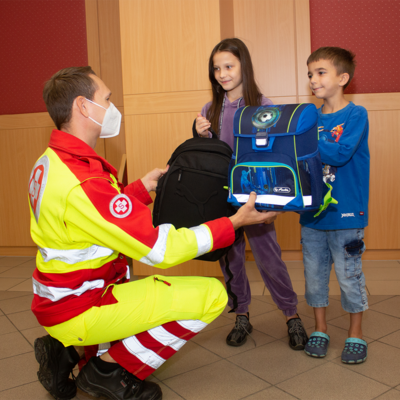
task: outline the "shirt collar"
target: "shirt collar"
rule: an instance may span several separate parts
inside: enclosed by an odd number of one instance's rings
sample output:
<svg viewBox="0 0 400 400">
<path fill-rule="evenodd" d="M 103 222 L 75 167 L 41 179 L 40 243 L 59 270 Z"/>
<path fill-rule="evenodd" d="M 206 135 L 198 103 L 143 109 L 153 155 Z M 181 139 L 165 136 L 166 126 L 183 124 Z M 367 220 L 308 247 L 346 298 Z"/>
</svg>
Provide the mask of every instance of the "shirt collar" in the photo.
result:
<svg viewBox="0 0 400 400">
<path fill-rule="evenodd" d="M 49 146 L 50 148 L 57 149 L 70 154 L 76 156 L 80 158 L 85 158 L 94 159 L 100 161 L 102 165 L 104 170 L 109 172 L 116 177 L 117 173 L 116 169 L 103 158 L 96 153 L 91 147 L 80 139 L 68 133 L 55 129 L 53 129 L 50 139 Z"/>
</svg>

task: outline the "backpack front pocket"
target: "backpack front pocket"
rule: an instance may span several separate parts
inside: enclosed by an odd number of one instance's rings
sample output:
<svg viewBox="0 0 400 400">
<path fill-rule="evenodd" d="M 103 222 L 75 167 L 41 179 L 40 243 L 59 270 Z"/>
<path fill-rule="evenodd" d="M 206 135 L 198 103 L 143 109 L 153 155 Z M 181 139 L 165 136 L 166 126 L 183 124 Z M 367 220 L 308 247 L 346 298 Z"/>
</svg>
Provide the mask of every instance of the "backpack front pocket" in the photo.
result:
<svg viewBox="0 0 400 400">
<path fill-rule="evenodd" d="M 249 162 L 245 163 L 240 163 L 234 166 L 231 172 L 230 179 L 230 190 L 229 201 L 234 204 L 238 203 L 241 205 L 247 202 L 250 193 L 253 191 L 257 193 L 256 207 L 260 209 L 265 208 L 271 208 L 284 209 L 286 205 L 296 200 L 301 200 L 301 192 L 300 192 L 296 174 L 292 167 L 286 164 L 274 162 Z"/>
</svg>

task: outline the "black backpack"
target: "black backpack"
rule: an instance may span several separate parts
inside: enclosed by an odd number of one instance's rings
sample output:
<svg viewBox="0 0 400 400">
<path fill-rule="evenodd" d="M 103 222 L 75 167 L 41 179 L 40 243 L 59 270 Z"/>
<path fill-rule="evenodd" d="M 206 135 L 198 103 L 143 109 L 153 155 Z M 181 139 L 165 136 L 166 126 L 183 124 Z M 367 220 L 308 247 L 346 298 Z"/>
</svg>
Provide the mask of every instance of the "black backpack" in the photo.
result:
<svg viewBox="0 0 400 400">
<path fill-rule="evenodd" d="M 228 194 L 228 168 L 232 154 L 232 150 L 229 145 L 218 139 L 217 135 L 212 131 L 213 139 L 206 139 L 198 137 L 194 121 L 193 128 L 193 138 L 187 140 L 175 149 L 168 163 L 170 167 L 167 173 L 159 179 L 153 211 L 153 223 L 155 227 L 161 224 L 170 223 L 177 229 L 184 227 L 188 228 L 196 226 L 208 221 L 227 216 L 233 215 L 235 211 L 227 202 Z M 226 254 L 230 247 L 210 252 L 196 258 L 205 261 L 216 261 Z"/>
</svg>

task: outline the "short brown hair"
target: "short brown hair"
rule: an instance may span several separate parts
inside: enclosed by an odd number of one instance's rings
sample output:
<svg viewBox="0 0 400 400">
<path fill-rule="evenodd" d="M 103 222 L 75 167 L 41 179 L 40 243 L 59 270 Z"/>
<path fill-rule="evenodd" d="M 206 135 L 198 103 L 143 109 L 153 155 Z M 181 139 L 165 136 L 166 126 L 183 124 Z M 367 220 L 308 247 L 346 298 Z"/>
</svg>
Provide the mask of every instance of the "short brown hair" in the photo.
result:
<svg viewBox="0 0 400 400">
<path fill-rule="evenodd" d="M 72 105 L 76 97 L 81 96 L 85 97 L 91 101 L 98 87 L 90 75 L 96 75 L 89 65 L 84 67 L 72 67 L 63 69 L 54 74 L 49 81 L 46 82 L 43 92 L 43 98 L 49 113 L 57 128 L 60 129 L 71 120 L 72 113 Z"/>
<path fill-rule="evenodd" d="M 355 67 L 356 67 L 355 54 L 348 50 L 338 47 L 321 47 L 313 52 L 307 59 L 307 64 L 308 66 L 311 62 L 315 62 L 321 60 L 328 60 L 332 62 L 337 71 L 338 75 L 345 73 L 349 73 L 349 80 L 343 88 L 344 89 L 348 86 L 354 75 Z"/>
</svg>

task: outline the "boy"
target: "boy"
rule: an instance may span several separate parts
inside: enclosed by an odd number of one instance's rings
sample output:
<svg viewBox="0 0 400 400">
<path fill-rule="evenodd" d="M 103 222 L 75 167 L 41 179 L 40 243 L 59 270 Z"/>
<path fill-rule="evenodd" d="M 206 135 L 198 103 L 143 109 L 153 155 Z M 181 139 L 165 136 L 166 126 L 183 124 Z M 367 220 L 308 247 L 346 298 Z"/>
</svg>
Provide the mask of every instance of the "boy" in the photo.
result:
<svg viewBox="0 0 400 400">
<path fill-rule="evenodd" d="M 368 307 L 364 275 L 362 271 L 361 256 L 365 250 L 364 239 L 364 229 L 368 224 L 369 166 L 368 133 L 369 129 L 367 112 L 364 108 L 346 100 L 343 93 L 353 77 L 355 68 L 354 53 L 337 47 L 323 47 L 312 53 L 307 61 L 310 87 L 317 98 L 323 99 L 324 103 L 318 111 L 318 120 L 320 136 L 319 149 L 324 167 L 324 181 L 332 185 L 334 198 L 338 200 L 338 204 L 330 206 L 327 211 L 314 218 L 314 213 L 306 213 L 300 218 L 306 286 L 306 299 L 308 304 L 314 308 L 315 328 L 305 348 L 307 354 L 314 357 L 326 357 L 330 337 L 327 334 L 326 309 L 329 303 L 329 280 L 332 263 L 335 263 L 335 271 L 341 290 L 341 301 L 343 309 L 350 313 L 350 325 L 342 356 L 342 363 L 361 363 L 367 359 L 367 344 L 362 338 L 362 314 Z"/>
</svg>

